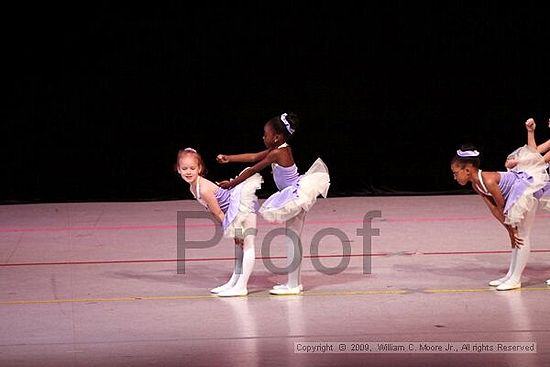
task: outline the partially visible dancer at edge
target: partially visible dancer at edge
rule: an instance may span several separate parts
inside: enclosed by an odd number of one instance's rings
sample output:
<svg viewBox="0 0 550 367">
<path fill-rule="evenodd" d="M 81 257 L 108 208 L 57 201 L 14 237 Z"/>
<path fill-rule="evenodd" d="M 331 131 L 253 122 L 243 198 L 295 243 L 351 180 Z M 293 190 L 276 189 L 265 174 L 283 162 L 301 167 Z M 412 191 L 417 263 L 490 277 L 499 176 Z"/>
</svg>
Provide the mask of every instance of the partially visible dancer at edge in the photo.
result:
<svg viewBox="0 0 550 367">
<path fill-rule="evenodd" d="M 539 145 L 536 144 L 535 134 L 536 124 L 533 118 L 529 118 L 525 123 L 528 134 L 527 144 L 517 149 L 508 156 L 504 166 L 509 170 L 518 171 L 524 171 L 532 175 L 535 182 L 542 182 L 550 180 L 548 172 L 550 159 L 550 139 Z M 547 208 L 550 204 L 548 201 L 543 199 L 541 202 L 541 208 Z M 550 286 L 550 279 L 546 280 L 546 284 Z M 548 121 L 548 127 L 550 127 L 550 118 Z"/>
</svg>

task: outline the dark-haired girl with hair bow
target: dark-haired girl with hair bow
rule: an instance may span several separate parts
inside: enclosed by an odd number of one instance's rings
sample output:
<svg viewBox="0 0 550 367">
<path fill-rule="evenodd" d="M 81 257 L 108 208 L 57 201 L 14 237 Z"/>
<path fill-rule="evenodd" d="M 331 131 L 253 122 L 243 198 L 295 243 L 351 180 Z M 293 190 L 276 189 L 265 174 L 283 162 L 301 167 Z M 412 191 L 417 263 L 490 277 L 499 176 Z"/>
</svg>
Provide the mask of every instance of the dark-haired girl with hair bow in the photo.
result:
<svg viewBox="0 0 550 367">
<path fill-rule="evenodd" d="M 270 222 L 280 223 L 284 221 L 287 238 L 287 266 L 289 270 L 287 283 L 274 286 L 270 293 L 276 295 L 292 295 L 301 293 L 303 289 L 300 278 L 300 272 L 302 257 L 301 237 L 306 213 L 311 209 L 319 195 L 326 197 L 330 183 L 328 168 L 319 157 L 304 175 L 300 175 L 294 160 L 292 150 L 288 143 L 294 135 L 298 124 L 298 117 L 292 113 L 284 113 L 269 120 L 264 125 L 263 141 L 267 149 L 262 152 L 233 155 L 218 155 L 216 160 L 220 163 L 239 162 L 257 162 L 254 166 L 240 175 L 234 180 L 221 182 L 219 186 L 227 188 L 237 185 L 252 175 L 271 165 L 274 181 L 279 191 L 270 196 L 262 205 L 259 211 L 263 218 Z"/>
<path fill-rule="evenodd" d="M 472 146 L 462 146 L 451 161 L 451 170 L 456 181 L 461 185 L 471 184 L 474 191 L 479 194 L 493 215 L 507 230 L 512 248 L 511 262 L 507 274 L 502 278 L 489 282 L 489 286 L 494 286 L 500 291 L 516 289 L 521 287 L 521 275 L 527 263 L 531 248 L 530 237 L 531 228 L 533 224 L 539 200 L 550 200 L 550 183 L 546 181 L 536 183 L 532 176 L 526 172 L 519 171 L 497 172 L 483 172 L 480 168 L 480 153 Z"/>
</svg>

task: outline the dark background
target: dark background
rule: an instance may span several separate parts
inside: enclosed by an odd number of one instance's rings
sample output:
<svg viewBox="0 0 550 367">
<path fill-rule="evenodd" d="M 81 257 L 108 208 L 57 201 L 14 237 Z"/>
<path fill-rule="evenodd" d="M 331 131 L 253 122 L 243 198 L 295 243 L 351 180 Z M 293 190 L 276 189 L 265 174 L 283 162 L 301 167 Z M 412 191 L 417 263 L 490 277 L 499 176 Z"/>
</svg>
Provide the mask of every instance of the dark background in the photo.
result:
<svg viewBox="0 0 550 367">
<path fill-rule="evenodd" d="M 8 90 L 7 105 L 2 113 L 2 169 L 0 203 L 76 201 L 164 200 L 190 198 L 186 184 L 172 172 L 177 150 L 191 145 L 202 153 L 213 181 L 236 175 L 244 165 L 216 165 L 215 154 L 261 151 L 263 124 L 271 117 L 290 110 L 300 115 L 302 125 L 293 142 L 295 158 L 303 174 L 318 155 L 327 163 L 331 174 L 330 196 L 367 195 L 436 194 L 469 192 L 453 182 L 449 167 L 450 158 L 461 143 L 472 142 L 483 152 L 482 169 L 501 170 L 507 154 L 527 141 L 523 122 L 530 116 L 538 121 L 537 136 L 540 141 L 550 138 L 547 122 L 550 117 L 550 27 L 547 9 L 527 2 L 513 4 L 499 1 L 468 5 L 454 3 L 382 2 L 371 4 L 312 2 L 283 2 L 236 5 L 232 2 L 154 6 L 122 5 L 55 5 L 21 6 L 5 13 L 3 50 Z M 259 195 L 265 197 L 275 189 L 268 169 L 263 173 L 266 183 Z"/>
</svg>

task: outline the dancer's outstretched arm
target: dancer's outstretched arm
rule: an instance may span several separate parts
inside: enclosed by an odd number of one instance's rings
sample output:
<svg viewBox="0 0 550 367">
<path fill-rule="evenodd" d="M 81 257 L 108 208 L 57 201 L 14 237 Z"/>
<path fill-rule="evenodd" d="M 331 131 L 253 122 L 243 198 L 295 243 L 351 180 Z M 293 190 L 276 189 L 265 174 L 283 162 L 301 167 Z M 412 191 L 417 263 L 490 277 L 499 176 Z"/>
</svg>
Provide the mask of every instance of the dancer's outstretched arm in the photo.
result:
<svg viewBox="0 0 550 367">
<path fill-rule="evenodd" d="M 219 186 L 225 189 L 229 189 L 236 186 L 246 180 L 246 179 L 259 172 L 266 167 L 273 163 L 277 162 L 280 153 L 280 149 L 275 149 L 271 150 L 268 150 L 266 154 L 263 159 L 256 163 L 254 166 L 244 170 L 239 176 L 232 180 L 228 181 L 223 181 L 219 183 Z"/>
<path fill-rule="evenodd" d="M 216 158 L 217 162 L 222 164 L 236 162 L 258 162 L 266 157 L 270 150 L 268 149 L 263 151 L 255 153 L 247 153 L 234 155 L 230 155 L 218 154 Z"/>
<path fill-rule="evenodd" d="M 529 118 L 525 123 L 525 124 L 527 131 L 527 144 L 533 151 L 537 150 L 537 147 L 535 139 L 535 134 L 536 124 L 533 118 Z"/>
</svg>

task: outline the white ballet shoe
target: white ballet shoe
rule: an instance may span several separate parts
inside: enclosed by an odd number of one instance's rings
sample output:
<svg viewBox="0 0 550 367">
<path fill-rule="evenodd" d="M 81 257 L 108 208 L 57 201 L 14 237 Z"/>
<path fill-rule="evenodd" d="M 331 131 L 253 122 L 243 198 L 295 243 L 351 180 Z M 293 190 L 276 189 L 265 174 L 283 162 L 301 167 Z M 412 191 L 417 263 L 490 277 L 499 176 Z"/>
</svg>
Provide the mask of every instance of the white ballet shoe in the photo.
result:
<svg viewBox="0 0 550 367">
<path fill-rule="evenodd" d="M 229 289 L 228 289 L 218 293 L 217 294 L 218 297 L 232 297 L 247 296 L 248 292 L 246 288 L 242 289 L 237 289 L 231 288 Z"/>
<path fill-rule="evenodd" d="M 217 294 L 221 292 L 232 288 L 232 286 L 231 285 L 227 283 L 217 287 L 210 290 L 211 293 Z"/>
<path fill-rule="evenodd" d="M 274 288 L 271 289 L 276 289 L 289 288 L 287 284 L 278 284 L 272 287 Z M 300 284 L 298 286 L 301 292 L 302 290 L 303 292 L 303 286 L 304 285 Z"/>
<path fill-rule="evenodd" d="M 288 286 L 281 287 L 277 289 L 272 289 L 268 292 L 273 295 L 297 295 L 301 293 L 303 289 L 300 285 L 299 286 L 291 288 L 287 287 Z"/>
<path fill-rule="evenodd" d="M 491 286 L 496 287 L 504 283 L 507 279 L 508 278 L 504 277 L 499 279 L 491 281 L 488 283 L 490 287 Z"/>
<path fill-rule="evenodd" d="M 548 279 L 547 281 L 546 279 L 546 284 L 549 285 L 550 285 L 550 279 Z"/>
<path fill-rule="evenodd" d="M 501 291 L 511 290 L 521 288 L 521 282 L 514 282 L 509 280 L 505 282 L 496 287 L 496 290 Z"/>
</svg>

